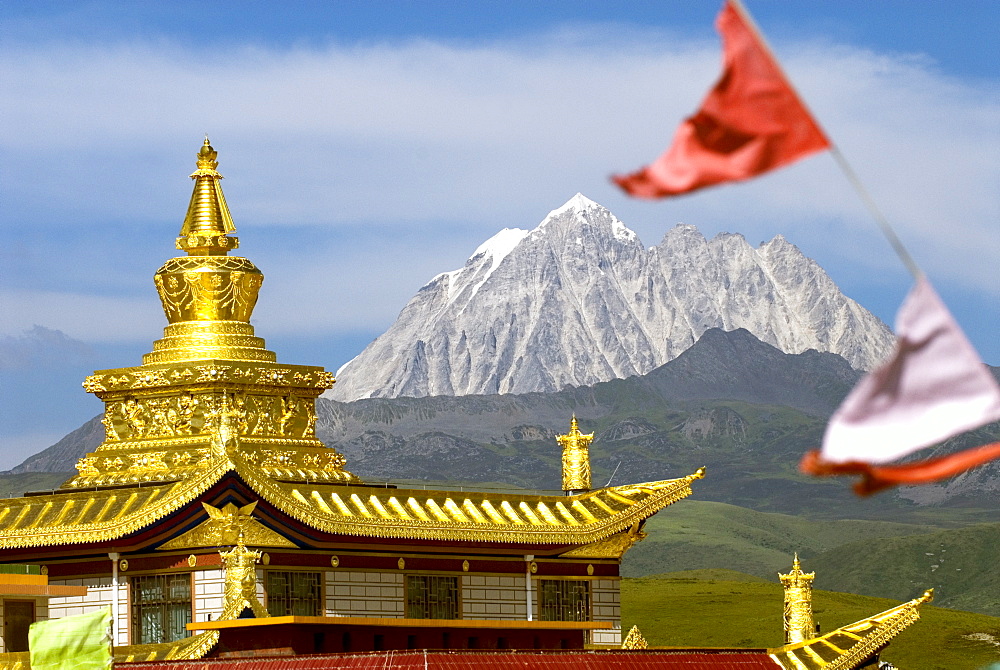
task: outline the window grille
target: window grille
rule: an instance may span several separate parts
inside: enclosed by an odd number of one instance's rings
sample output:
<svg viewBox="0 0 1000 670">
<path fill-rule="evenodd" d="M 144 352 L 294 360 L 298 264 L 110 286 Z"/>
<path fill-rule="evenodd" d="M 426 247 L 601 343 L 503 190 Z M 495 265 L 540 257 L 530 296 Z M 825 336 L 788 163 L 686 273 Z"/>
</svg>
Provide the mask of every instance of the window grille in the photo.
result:
<svg viewBox="0 0 1000 670">
<path fill-rule="evenodd" d="M 458 578 L 451 576 L 412 576 L 407 576 L 406 587 L 406 618 L 439 619 L 458 619 Z"/>
<path fill-rule="evenodd" d="M 576 580 L 540 580 L 539 589 L 539 612 L 541 620 L 550 621 L 589 621 L 590 614 L 589 582 Z"/>
<path fill-rule="evenodd" d="M 151 644 L 177 641 L 191 634 L 186 629 L 186 624 L 192 622 L 191 578 L 189 573 L 178 574 L 134 576 L 131 580 L 133 644 Z"/>
<path fill-rule="evenodd" d="M 271 616 L 320 616 L 322 603 L 321 572 L 275 571 L 267 571 L 266 576 L 267 610 Z"/>
</svg>

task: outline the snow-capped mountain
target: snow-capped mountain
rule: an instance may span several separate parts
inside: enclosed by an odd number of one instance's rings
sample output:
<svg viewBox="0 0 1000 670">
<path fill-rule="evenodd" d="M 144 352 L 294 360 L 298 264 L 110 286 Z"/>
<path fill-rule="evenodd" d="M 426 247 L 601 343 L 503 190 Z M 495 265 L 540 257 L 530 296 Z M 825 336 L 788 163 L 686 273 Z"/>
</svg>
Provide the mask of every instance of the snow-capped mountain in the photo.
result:
<svg viewBox="0 0 1000 670">
<path fill-rule="evenodd" d="M 505 229 L 478 248 L 463 268 L 436 276 L 412 298 L 391 327 L 337 373 L 338 382 L 326 396 L 341 401 L 377 397 L 543 392 L 646 373 L 681 354 L 709 328 L 744 329 L 789 354 L 812 349 L 840 354 L 858 369 L 870 369 L 889 351 L 894 338 L 885 324 L 840 291 L 823 270 L 780 235 L 755 249 L 739 234 L 721 234 L 709 241 L 692 225 L 679 225 L 669 231 L 659 245 L 649 248 L 607 209 L 579 194 L 549 214 L 535 230 Z"/>
</svg>

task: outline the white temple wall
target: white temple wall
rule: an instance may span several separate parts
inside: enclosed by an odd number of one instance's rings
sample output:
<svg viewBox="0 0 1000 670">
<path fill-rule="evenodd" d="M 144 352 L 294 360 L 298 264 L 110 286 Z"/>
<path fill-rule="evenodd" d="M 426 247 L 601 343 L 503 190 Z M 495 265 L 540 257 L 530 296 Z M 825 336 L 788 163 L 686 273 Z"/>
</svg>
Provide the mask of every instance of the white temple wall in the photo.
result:
<svg viewBox="0 0 1000 670">
<path fill-rule="evenodd" d="M 399 573 L 365 572 L 360 571 L 337 570 L 325 572 L 326 593 L 325 616 L 352 616 L 400 618 L 405 616 L 404 591 L 404 576 Z"/>
<path fill-rule="evenodd" d="M 469 619 L 522 620 L 527 619 L 527 610 L 525 584 L 525 576 L 503 576 L 463 575 L 460 580 L 461 598 L 461 617 Z"/>
<path fill-rule="evenodd" d="M 620 602 L 620 579 L 596 579 L 591 581 L 591 609 L 593 621 L 607 621 L 613 623 L 614 628 L 610 630 L 598 630 L 592 631 L 591 640 L 593 644 L 612 645 L 620 646 L 622 641 Z"/>
<path fill-rule="evenodd" d="M 48 600 L 48 617 L 54 619 L 78 614 L 89 613 L 111 605 L 114 598 L 114 590 L 111 576 L 70 579 L 49 579 L 49 585 L 58 585 L 86 586 L 89 592 L 84 596 L 75 596 L 53 597 Z M 129 644 L 128 588 L 124 577 L 120 577 L 117 597 L 118 601 L 118 619 L 115 627 L 116 637 L 113 643 L 117 646 Z"/>
</svg>

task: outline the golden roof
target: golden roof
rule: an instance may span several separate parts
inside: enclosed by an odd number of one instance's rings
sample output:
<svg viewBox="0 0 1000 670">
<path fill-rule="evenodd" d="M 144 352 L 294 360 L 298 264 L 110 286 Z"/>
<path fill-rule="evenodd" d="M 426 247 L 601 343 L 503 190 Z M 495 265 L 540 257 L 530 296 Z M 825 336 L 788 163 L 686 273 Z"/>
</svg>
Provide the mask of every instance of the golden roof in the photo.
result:
<svg viewBox="0 0 1000 670">
<path fill-rule="evenodd" d="M 925 592 L 922 596 L 873 616 L 843 627 L 819 637 L 769 650 L 771 656 L 784 670 L 852 670 L 883 648 L 895 637 L 919 618 L 919 606 L 933 599 L 933 589 Z"/>
<path fill-rule="evenodd" d="M 569 496 L 502 493 L 433 491 L 354 485 L 277 481 L 241 457 L 246 454 L 234 454 L 228 465 L 221 463 L 183 481 L 163 485 L 69 492 L 0 500 L 0 549 L 93 543 L 121 538 L 153 524 L 165 516 L 191 502 L 231 470 L 241 477 L 261 498 L 310 527 L 333 534 L 367 537 L 569 545 L 586 545 L 626 531 L 668 505 L 691 494 L 691 481 L 703 477 L 703 470 L 678 479 L 611 487 Z"/>
</svg>

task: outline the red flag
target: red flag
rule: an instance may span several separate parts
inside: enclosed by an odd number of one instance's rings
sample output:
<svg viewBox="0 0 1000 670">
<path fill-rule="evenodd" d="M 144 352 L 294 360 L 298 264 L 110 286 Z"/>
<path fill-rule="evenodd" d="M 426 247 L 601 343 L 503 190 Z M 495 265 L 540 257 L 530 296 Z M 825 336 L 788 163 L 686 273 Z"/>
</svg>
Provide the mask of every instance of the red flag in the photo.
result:
<svg viewBox="0 0 1000 670">
<path fill-rule="evenodd" d="M 901 465 L 882 465 L 971 429 L 1000 419 L 1000 388 L 926 278 L 920 277 L 898 312 L 896 325 L 897 342 L 893 355 L 876 370 L 862 378 L 831 418 L 823 440 L 822 451 L 808 453 L 800 466 L 804 471 L 817 475 L 857 473 L 864 476 L 856 490 L 867 494 L 892 485 L 924 483 L 948 477 L 1000 456 L 1000 442 L 934 459 Z"/>
<path fill-rule="evenodd" d="M 648 198 L 678 195 L 716 184 L 747 179 L 788 164 L 815 152 L 830 148 L 831 144 L 797 95 L 774 58 L 743 12 L 732 0 L 727 0 L 716 21 L 716 27 L 723 39 L 723 74 L 695 114 L 684 121 L 677 131 L 672 146 L 652 164 L 633 174 L 616 176 L 611 178 L 630 195 Z"/>
</svg>

